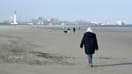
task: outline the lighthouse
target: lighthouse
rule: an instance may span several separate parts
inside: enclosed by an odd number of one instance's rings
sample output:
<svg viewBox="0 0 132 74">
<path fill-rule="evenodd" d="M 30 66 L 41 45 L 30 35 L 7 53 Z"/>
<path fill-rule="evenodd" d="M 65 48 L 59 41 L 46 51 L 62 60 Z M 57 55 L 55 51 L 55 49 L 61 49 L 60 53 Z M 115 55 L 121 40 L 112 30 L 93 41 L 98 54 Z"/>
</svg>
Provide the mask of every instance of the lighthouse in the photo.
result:
<svg viewBox="0 0 132 74">
<path fill-rule="evenodd" d="M 13 15 L 11 24 L 18 24 L 17 21 L 16 11 L 14 11 L 14 15 Z"/>
</svg>

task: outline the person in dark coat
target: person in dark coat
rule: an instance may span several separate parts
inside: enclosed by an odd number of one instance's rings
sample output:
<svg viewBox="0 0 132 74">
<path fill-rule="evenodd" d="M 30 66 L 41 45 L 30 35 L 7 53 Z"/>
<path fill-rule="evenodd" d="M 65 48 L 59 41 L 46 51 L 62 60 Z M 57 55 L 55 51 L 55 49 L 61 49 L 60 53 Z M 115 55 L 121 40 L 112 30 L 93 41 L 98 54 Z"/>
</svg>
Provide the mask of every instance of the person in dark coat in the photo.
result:
<svg viewBox="0 0 132 74">
<path fill-rule="evenodd" d="M 81 42 L 80 44 L 80 48 L 83 48 L 84 45 L 85 52 L 87 56 L 88 54 L 88 63 L 92 68 L 93 66 L 92 61 L 92 57 L 95 52 L 95 50 L 98 50 L 98 45 L 97 41 L 96 34 L 91 31 L 93 30 L 89 27 L 86 32 L 85 32 Z"/>
<path fill-rule="evenodd" d="M 74 28 L 73 26 L 73 32 L 77 31 L 76 30 L 75 26 Z"/>
</svg>

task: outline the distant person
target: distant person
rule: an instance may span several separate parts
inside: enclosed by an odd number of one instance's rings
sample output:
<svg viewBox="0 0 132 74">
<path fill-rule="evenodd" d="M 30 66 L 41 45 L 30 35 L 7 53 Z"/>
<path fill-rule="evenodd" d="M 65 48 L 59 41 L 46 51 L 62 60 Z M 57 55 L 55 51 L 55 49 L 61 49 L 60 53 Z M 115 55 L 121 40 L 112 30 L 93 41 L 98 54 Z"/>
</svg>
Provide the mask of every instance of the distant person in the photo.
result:
<svg viewBox="0 0 132 74">
<path fill-rule="evenodd" d="M 70 33 L 70 28 L 64 28 L 64 33 L 67 33 L 65 34 Z"/>
<path fill-rule="evenodd" d="M 70 28 L 67 28 L 68 31 L 70 31 Z"/>
<path fill-rule="evenodd" d="M 64 28 L 64 33 L 67 33 L 68 32 L 65 26 Z"/>
<path fill-rule="evenodd" d="M 74 28 L 73 26 L 73 32 L 77 31 L 76 30 L 75 26 Z"/>
<path fill-rule="evenodd" d="M 93 67 L 93 63 L 92 62 L 93 55 L 95 52 L 95 50 L 98 50 L 98 45 L 96 36 L 95 32 L 94 34 L 92 30 L 89 26 L 89 28 L 87 28 L 86 32 L 85 32 L 81 42 L 80 44 L 80 48 L 83 48 L 84 45 L 85 52 L 88 57 L 88 64 L 91 66 L 89 67 Z"/>
<path fill-rule="evenodd" d="M 71 29 L 69 27 L 67 30 L 69 34 Z"/>
<path fill-rule="evenodd" d="M 68 31 L 66 30 L 64 30 L 64 33 L 68 33 Z"/>
</svg>

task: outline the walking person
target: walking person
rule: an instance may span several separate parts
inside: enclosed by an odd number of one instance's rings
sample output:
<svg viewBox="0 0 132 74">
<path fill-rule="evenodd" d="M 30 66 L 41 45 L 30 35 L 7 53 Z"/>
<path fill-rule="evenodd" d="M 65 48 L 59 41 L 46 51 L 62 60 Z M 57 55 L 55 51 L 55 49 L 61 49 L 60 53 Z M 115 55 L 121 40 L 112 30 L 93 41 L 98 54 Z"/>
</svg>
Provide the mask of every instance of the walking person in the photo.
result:
<svg viewBox="0 0 132 74">
<path fill-rule="evenodd" d="M 73 27 L 73 31 L 75 34 L 76 29 L 77 28 Z"/>
<path fill-rule="evenodd" d="M 93 55 L 95 52 L 95 50 L 98 50 L 98 45 L 96 36 L 95 32 L 94 34 L 92 30 L 89 26 L 89 28 L 87 28 L 86 32 L 85 32 L 80 44 L 80 48 L 83 48 L 84 47 L 86 55 L 88 56 L 88 64 L 91 66 L 89 67 L 93 67 L 93 61 L 92 63 Z"/>
</svg>

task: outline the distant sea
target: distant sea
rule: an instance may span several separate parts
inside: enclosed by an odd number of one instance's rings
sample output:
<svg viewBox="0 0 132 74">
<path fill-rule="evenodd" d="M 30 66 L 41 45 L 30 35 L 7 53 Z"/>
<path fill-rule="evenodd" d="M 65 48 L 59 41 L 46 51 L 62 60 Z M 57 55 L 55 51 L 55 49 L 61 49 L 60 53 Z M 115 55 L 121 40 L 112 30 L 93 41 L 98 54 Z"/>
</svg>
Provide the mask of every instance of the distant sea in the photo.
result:
<svg viewBox="0 0 132 74">
<path fill-rule="evenodd" d="M 66 25 L 63 27 L 73 28 L 74 27 L 82 29 L 87 29 L 85 28 L 92 27 L 94 29 L 99 29 L 106 30 L 104 29 L 110 30 L 108 29 L 113 30 L 131 30 L 132 32 L 132 24 L 128 24 L 130 25 L 80 25 L 76 26 L 72 25 Z M 40 28 L 45 27 L 54 28 L 58 29 L 56 28 L 61 28 L 64 26 L 54 25 L 50 26 L 52 25 L 47 26 L 49 25 L 32 25 L 30 26 L 38 27 L 42 27 Z M 0 26 L 13 26 L 13 24 L 0 24 Z M 16 24 L 16 26 L 22 25 L 21 26 L 23 25 L 24 26 L 29 26 L 31 25 L 29 24 Z"/>
<path fill-rule="evenodd" d="M 95 29 L 107 29 L 120 30 L 132 30 L 132 25 L 95 25 L 93 26 L 79 26 L 80 28 L 85 29 L 89 27 L 91 27 Z"/>
</svg>

